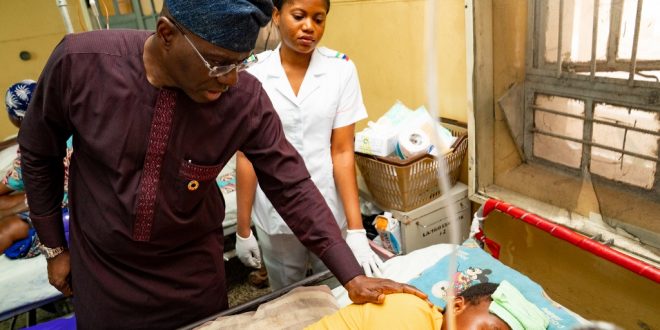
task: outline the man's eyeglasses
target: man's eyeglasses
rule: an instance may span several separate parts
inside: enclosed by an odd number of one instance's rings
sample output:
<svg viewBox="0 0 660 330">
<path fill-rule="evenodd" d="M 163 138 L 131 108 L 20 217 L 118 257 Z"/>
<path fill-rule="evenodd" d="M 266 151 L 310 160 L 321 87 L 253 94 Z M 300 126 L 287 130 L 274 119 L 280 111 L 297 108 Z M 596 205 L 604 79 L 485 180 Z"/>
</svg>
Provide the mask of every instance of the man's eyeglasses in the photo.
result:
<svg viewBox="0 0 660 330">
<path fill-rule="evenodd" d="M 182 34 L 187 41 L 203 62 L 209 71 L 208 74 L 211 77 L 219 77 L 228 74 L 234 70 L 234 69 L 238 72 L 244 71 L 249 67 L 254 64 L 258 61 L 257 57 L 252 53 L 244 60 L 241 63 L 235 64 L 216 66 L 212 66 L 203 56 L 198 50 L 193 43 L 187 36 L 187 35 L 175 20 L 170 20 L 177 28 Z"/>
</svg>

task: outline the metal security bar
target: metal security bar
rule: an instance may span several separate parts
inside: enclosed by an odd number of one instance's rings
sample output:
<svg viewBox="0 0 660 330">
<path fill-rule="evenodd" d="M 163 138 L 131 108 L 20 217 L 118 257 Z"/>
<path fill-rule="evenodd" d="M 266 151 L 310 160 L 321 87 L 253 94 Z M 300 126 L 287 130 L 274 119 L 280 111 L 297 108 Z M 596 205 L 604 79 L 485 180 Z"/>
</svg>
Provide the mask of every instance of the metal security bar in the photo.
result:
<svg viewBox="0 0 660 330">
<path fill-rule="evenodd" d="M 528 62 L 528 68 L 533 70 L 538 69 L 548 75 L 561 78 L 563 74 L 583 72 L 588 73 L 591 81 L 602 78 L 595 73 L 602 72 L 628 72 L 628 79 L 624 79 L 631 87 L 639 82 L 634 77 L 643 77 L 655 79 L 660 81 L 657 77 L 645 75 L 639 71 L 660 70 L 660 59 L 646 60 L 638 60 L 638 53 L 640 30 L 644 1 L 637 0 L 632 55 L 628 58 L 618 58 L 617 53 L 620 44 L 624 2 L 633 0 L 613 0 L 609 3 L 609 28 L 605 59 L 598 60 L 596 54 L 597 50 L 600 8 L 603 0 L 576 0 L 572 3 L 568 0 L 529 0 L 532 7 L 530 11 L 535 16 L 532 20 L 534 25 L 532 30 L 534 34 L 529 44 L 534 46 L 530 50 L 535 60 Z M 564 39 L 572 32 L 566 29 L 565 24 L 570 21 L 572 12 L 566 8 L 567 4 L 578 3 L 582 4 L 588 1 L 593 4 L 593 11 L 591 45 L 591 55 L 588 61 L 570 61 L 565 54 Z M 552 22 L 548 20 L 550 15 L 551 3 L 559 6 L 556 19 L 557 27 L 557 51 L 552 62 L 546 59 L 546 41 L 545 30 Z"/>
<path fill-rule="evenodd" d="M 554 114 L 568 117 L 582 120 L 594 123 L 607 125 L 628 130 L 653 135 L 660 137 L 660 132 L 627 125 L 619 124 L 619 123 L 600 120 L 598 119 L 588 118 L 585 116 L 581 116 L 570 114 L 563 112 L 536 106 L 531 107 L 535 110 Z"/>
<path fill-rule="evenodd" d="M 592 35 L 591 56 L 591 68 L 590 77 L 592 81 L 595 77 L 596 67 L 596 53 L 597 49 L 598 29 L 598 25 L 600 2 L 599 0 L 595 0 L 594 8 L 593 23 Z"/>
<path fill-rule="evenodd" d="M 561 77 L 562 71 L 562 57 L 563 35 L 563 22 L 564 4 L 564 0 L 560 0 L 559 10 L 558 17 L 559 22 L 558 23 L 558 34 L 557 57 L 557 78 Z"/>
<path fill-rule="evenodd" d="M 630 86 L 633 86 L 634 82 L 636 63 L 638 42 L 639 40 L 639 33 L 641 21 L 642 8 L 643 4 L 643 0 L 637 0 L 637 7 L 635 23 L 635 27 L 633 39 L 633 47 L 631 56 L 629 76 L 628 82 Z"/>
<path fill-rule="evenodd" d="M 531 132 L 549 136 L 561 139 L 579 143 L 590 146 L 596 147 L 623 154 L 655 162 L 656 162 L 660 159 L 657 157 L 653 157 L 629 151 L 605 145 L 582 139 L 578 139 L 558 134 L 551 132 L 540 130 L 532 127 Z"/>
</svg>

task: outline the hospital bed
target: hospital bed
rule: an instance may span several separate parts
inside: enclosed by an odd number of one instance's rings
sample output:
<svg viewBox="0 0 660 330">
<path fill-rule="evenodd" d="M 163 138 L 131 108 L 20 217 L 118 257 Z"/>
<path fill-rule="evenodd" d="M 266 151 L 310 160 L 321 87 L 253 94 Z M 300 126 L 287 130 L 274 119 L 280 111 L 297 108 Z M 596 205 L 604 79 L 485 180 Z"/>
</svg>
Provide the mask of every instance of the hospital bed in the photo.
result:
<svg viewBox="0 0 660 330">
<path fill-rule="evenodd" d="M 46 261 L 43 256 L 27 259 L 10 260 L 3 253 L 0 257 L 0 320 L 4 320 L 32 310 L 63 298 L 61 294 L 53 287 L 48 282 L 46 271 Z M 0 151 L 0 168 L 3 175 L 16 156 L 17 145 L 14 138 L 13 143 Z M 30 312 L 29 319 L 29 323 L 34 323 L 35 314 Z"/>
<path fill-rule="evenodd" d="M 407 283 L 411 282 L 431 297 L 433 301 L 433 292 L 413 281 L 420 278 L 432 266 L 437 264 L 448 257 L 458 246 L 450 244 L 437 244 L 429 247 L 414 251 L 404 256 L 398 256 L 390 259 L 385 262 L 384 277 L 400 282 Z M 282 296 L 294 288 L 305 285 L 318 285 L 333 276 L 328 272 L 324 272 L 262 297 L 258 299 L 236 307 L 194 323 L 184 328 L 187 329 L 193 329 L 201 326 L 211 329 L 219 329 L 223 328 L 222 323 L 210 323 L 220 317 L 233 315 L 250 311 L 256 310 L 260 305 Z M 332 289 L 332 293 L 339 307 L 345 306 L 351 303 L 346 291 L 343 287 L 339 286 Z M 564 308 L 556 308 L 556 310 L 565 312 L 564 318 L 571 317 L 571 324 L 579 324 L 587 322 L 578 315 Z M 438 277 L 446 277 L 446 267 L 441 271 L 437 273 Z M 493 268 L 492 272 L 497 272 Z M 557 307 L 559 305 L 553 302 Z M 434 301 L 438 305 L 442 305 Z"/>
<path fill-rule="evenodd" d="M 34 311 L 35 309 L 63 298 L 59 291 L 49 284 L 46 272 L 46 261 L 43 256 L 39 256 L 29 259 L 11 260 L 4 255 L 0 255 L 0 320 L 8 319 L 26 312 Z M 35 314 L 33 312 L 29 314 L 29 319 L 28 323 L 35 324 Z"/>
<path fill-rule="evenodd" d="M 400 282 L 411 283 L 426 293 L 436 305 L 443 305 L 439 299 L 447 288 L 448 267 L 451 253 L 456 250 L 456 270 L 453 274 L 455 288 L 459 289 L 477 283 L 487 281 L 497 283 L 505 279 L 522 291 L 526 298 L 538 306 L 549 316 L 550 323 L 549 329 L 569 329 L 589 322 L 586 319 L 551 299 L 541 286 L 523 274 L 505 265 L 497 260 L 501 245 L 484 234 L 483 221 L 492 213 L 501 212 L 530 226 L 549 233 L 552 237 L 574 245 L 589 253 L 633 272 L 633 274 L 621 269 L 620 271 L 632 276 L 638 275 L 653 290 L 660 281 L 660 269 L 656 267 L 617 251 L 607 246 L 533 214 L 498 200 L 491 199 L 485 203 L 473 222 L 471 237 L 461 245 L 443 244 L 433 245 L 402 256 L 392 257 L 385 262 L 384 277 Z M 218 323 L 212 323 L 219 318 L 256 310 L 262 305 L 281 297 L 296 287 L 316 285 L 327 281 L 332 276 L 328 271 L 311 277 L 270 294 L 188 325 L 185 329 L 201 327 L 217 328 Z M 339 306 L 345 306 L 352 303 L 343 287 L 337 286 L 331 290 Z M 604 292 L 602 297 L 604 300 L 608 293 Z M 582 268 L 594 267 L 589 265 Z M 561 282 L 561 277 L 556 280 Z"/>
<path fill-rule="evenodd" d="M 542 287 L 523 274 L 505 265 L 497 260 L 499 244 L 485 235 L 481 222 L 497 211 L 507 214 L 516 219 L 520 219 L 523 223 L 550 233 L 554 237 L 570 243 L 580 248 L 626 269 L 652 282 L 652 289 L 660 282 L 660 269 L 610 248 L 561 226 L 506 203 L 495 200 L 489 200 L 484 205 L 473 223 L 471 237 L 463 245 L 443 244 L 433 245 L 402 256 L 385 255 L 386 260 L 384 272 L 385 277 L 401 282 L 411 283 L 427 293 L 436 304 L 441 305 L 437 300 L 447 288 L 448 283 L 442 283 L 449 273 L 447 265 L 450 256 L 455 250 L 458 262 L 453 278 L 457 279 L 455 285 L 469 285 L 480 282 L 488 281 L 497 283 L 503 279 L 509 281 L 525 294 L 526 298 L 534 303 L 550 315 L 551 325 L 549 329 L 568 329 L 587 322 L 584 318 L 551 299 L 545 292 Z M 191 329 L 208 324 L 220 317 L 233 315 L 256 310 L 261 306 L 282 297 L 295 288 L 326 283 L 333 278 L 329 272 L 324 272 L 246 303 L 188 325 L 183 329 Z M 338 306 L 345 306 L 351 303 L 345 290 L 339 285 L 331 289 Z M 481 244 L 487 248 L 482 250 Z"/>
</svg>

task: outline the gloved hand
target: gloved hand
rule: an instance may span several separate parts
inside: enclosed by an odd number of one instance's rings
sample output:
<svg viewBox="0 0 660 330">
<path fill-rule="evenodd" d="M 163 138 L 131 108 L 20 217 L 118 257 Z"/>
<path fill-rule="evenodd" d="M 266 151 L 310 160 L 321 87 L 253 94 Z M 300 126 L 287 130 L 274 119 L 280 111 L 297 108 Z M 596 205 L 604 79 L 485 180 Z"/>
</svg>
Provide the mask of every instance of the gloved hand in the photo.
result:
<svg viewBox="0 0 660 330">
<path fill-rule="evenodd" d="M 382 271 L 383 263 L 379 257 L 374 252 L 369 245 L 365 229 L 355 230 L 351 230 L 347 230 L 346 242 L 349 246 L 358 262 L 363 268 L 367 277 L 382 277 Z"/>
<path fill-rule="evenodd" d="M 236 253 L 240 261 L 246 266 L 256 268 L 261 268 L 261 257 L 258 243 L 251 230 L 249 237 L 245 238 L 241 237 L 237 232 L 236 235 L 236 243 L 235 245 Z"/>
</svg>

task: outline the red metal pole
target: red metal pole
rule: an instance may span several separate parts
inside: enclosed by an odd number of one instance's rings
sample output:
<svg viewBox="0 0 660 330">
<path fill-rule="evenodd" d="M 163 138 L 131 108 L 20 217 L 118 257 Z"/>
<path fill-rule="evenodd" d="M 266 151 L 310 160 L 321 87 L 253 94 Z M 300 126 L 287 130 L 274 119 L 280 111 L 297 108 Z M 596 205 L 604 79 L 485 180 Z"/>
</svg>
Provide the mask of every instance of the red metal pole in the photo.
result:
<svg viewBox="0 0 660 330">
<path fill-rule="evenodd" d="M 660 284 L 660 269 L 654 266 L 628 255 L 615 250 L 601 243 L 579 234 L 568 228 L 550 221 L 505 202 L 494 199 L 488 199 L 483 206 L 483 217 L 486 217 L 491 211 L 496 210 L 500 211 L 534 226 L 551 234 L 595 255 L 614 263 L 636 273 L 641 276 L 648 278 Z"/>
</svg>

